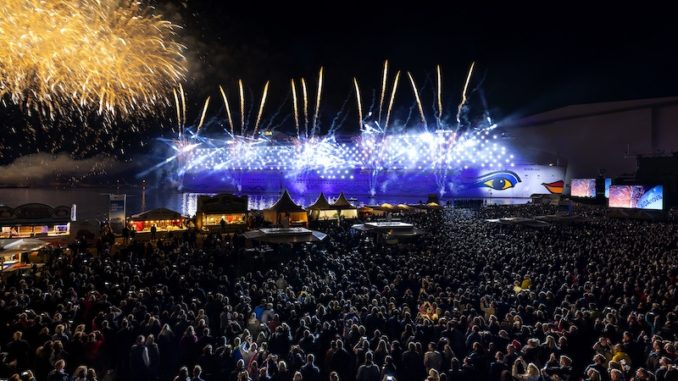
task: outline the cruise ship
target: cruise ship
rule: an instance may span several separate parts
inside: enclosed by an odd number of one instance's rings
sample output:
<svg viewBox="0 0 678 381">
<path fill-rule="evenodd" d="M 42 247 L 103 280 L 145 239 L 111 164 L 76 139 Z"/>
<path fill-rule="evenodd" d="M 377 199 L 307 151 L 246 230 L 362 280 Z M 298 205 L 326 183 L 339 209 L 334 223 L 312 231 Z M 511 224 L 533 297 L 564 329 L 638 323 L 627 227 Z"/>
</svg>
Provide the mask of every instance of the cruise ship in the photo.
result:
<svg viewBox="0 0 678 381">
<path fill-rule="evenodd" d="M 257 139 L 203 140 L 185 144 L 181 150 L 177 172 L 181 190 L 196 192 L 278 193 L 285 188 L 294 194 L 319 193 L 333 194 L 343 192 L 354 195 L 381 195 L 422 196 L 435 193 L 449 197 L 509 198 L 563 192 L 565 168 L 547 163 L 527 163 L 521 160 L 499 136 L 486 132 L 458 135 L 453 131 L 441 131 L 391 135 L 361 135 L 353 137 L 314 138 L 302 141 L 291 139 Z"/>
</svg>

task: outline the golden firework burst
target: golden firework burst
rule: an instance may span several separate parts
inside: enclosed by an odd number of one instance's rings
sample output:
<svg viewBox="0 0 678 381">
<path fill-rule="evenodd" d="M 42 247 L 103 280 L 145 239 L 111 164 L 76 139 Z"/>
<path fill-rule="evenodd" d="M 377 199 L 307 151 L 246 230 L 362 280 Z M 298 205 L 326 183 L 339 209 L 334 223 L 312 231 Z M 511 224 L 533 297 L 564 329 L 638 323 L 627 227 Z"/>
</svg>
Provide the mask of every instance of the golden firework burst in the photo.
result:
<svg viewBox="0 0 678 381">
<path fill-rule="evenodd" d="M 187 66 L 183 52 L 185 47 L 175 39 L 177 26 L 155 14 L 153 9 L 133 0 L 1 0 L 0 5 L 0 96 L 28 110 L 35 110 L 48 117 L 75 112 L 84 115 L 95 112 L 107 118 L 117 115 L 145 114 L 159 106 L 169 105 L 168 96 L 186 74 Z"/>
</svg>

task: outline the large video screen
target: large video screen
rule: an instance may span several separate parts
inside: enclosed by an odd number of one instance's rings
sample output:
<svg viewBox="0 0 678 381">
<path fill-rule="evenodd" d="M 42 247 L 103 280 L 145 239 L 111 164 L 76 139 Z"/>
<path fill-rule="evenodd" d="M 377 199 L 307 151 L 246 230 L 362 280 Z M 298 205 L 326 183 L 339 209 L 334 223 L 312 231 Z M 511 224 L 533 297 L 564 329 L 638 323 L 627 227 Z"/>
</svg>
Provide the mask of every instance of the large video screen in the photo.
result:
<svg viewBox="0 0 678 381">
<path fill-rule="evenodd" d="M 605 184 L 604 182 L 605 187 L 604 190 L 605 198 L 609 198 L 609 190 L 612 183 L 612 179 L 610 178 L 605 178 Z"/>
<path fill-rule="evenodd" d="M 595 179 L 571 179 L 571 196 L 575 197 L 594 198 L 596 197 L 596 183 Z"/>
<path fill-rule="evenodd" d="M 663 210 L 663 186 L 659 185 L 655 186 L 629 185 L 611 185 L 609 193 L 609 207 L 620 208 L 631 208 L 644 209 Z"/>
</svg>

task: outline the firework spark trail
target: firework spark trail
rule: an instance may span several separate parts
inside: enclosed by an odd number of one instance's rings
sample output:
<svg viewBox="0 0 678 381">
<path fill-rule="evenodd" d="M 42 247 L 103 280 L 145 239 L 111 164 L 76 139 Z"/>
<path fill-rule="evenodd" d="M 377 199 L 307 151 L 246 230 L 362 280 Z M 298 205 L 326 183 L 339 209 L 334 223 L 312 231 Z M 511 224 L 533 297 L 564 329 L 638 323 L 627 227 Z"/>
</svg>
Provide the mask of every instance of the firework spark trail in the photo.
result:
<svg viewBox="0 0 678 381">
<path fill-rule="evenodd" d="M 240 78 L 238 81 L 240 100 L 240 106 L 241 128 L 241 135 L 244 135 L 245 127 L 245 110 L 244 91 L 243 82 Z"/>
<path fill-rule="evenodd" d="M 458 107 L 456 118 L 457 122 L 457 130 L 459 129 L 461 121 L 461 115 L 462 109 L 465 104 L 467 101 L 467 91 L 473 71 L 475 63 L 476 62 L 472 62 L 471 66 L 470 66 L 466 81 L 463 90 L 462 95 L 462 99 Z"/>
<path fill-rule="evenodd" d="M 304 105 L 303 109 L 304 113 L 305 127 L 305 137 L 308 138 L 308 95 L 307 90 L 306 83 L 304 78 L 301 78 L 302 89 Z"/>
<path fill-rule="evenodd" d="M 255 137 L 257 132 L 258 128 L 265 105 L 266 100 L 270 81 L 267 81 L 264 87 L 259 109 L 257 115 L 253 132 L 252 136 Z"/>
<path fill-rule="evenodd" d="M 404 121 L 404 122 L 401 123 L 403 127 L 409 125 L 410 120 L 412 120 L 412 115 L 414 114 L 416 106 L 416 103 L 415 103 L 408 108 L 408 113 Z"/>
<path fill-rule="evenodd" d="M 376 101 L 377 97 L 376 98 L 377 92 L 377 90 L 373 88 L 371 91 L 371 99 L 369 108 L 367 110 L 367 116 L 368 118 L 371 116 L 376 105 Z"/>
<path fill-rule="evenodd" d="M 227 115 L 228 123 L 231 131 L 231 135 L 234 135 L 234 127 L 231 112 L 230 107 L 227 96 L 222 86 L 220 85 L 219 87 L 225 107 Z"/>
<path fill-rule="evenodd" d="M 202 113 L 200 119 L 199 123 L 196 130 L 196 134 L 199 132 L 203 125 L 207 110 L 209 105 L 210 99 L 210 97 L 208 96 L 205 102 Z"/>
<path fill-rule="evenodd" d="M 248 106 L 250 107 L 247 107 L 247 112 L 245 120 L 246 131 L 251 125 L 251 121 L 253 120 L 253 116 L 252 115 L 257 112 L 257 108 L 252 106 Z M 247 97 L 247 103 L 253 105 L 254 105 L 258 102 L 255 101 L 255 94 L 251 87 L 246 87 L 245 89 Z"/>
<path fill-rule="evenodd" d="M 493 125 L 494 124 L 488 105 L 484 90 L 482 86 L 486 78 L 486 71 L 482 78 L 478 81 L 478 85 L 476 86 L 483 109 L 483 114 L 485 118 L 489 125 Z"/>
<path fill-rule="evenodd" d="M 436 117 L 437 121 L 438 127 L 440 127 L 440 125 L 443 113 L 442 102 L 442 76 L 441 69 L 440 65 L 436 65 L 437 79 L 437 102 L 438 108 Z"/>
<path fill-rule="evenodd" d="M 183 116 L 181 130 L 180 134 L 183 135 L 183 131 L 186 125 L 186 119 L 187 115 L 186 111 L 187 107 L 186 105 L 185 94 L 182 84 L 179 84 L 181 103 L 182 101 L 182 110 Z"/>
<path fill-rule="evenodd" d="M 397 88 L 399 80 L 400 75 L 400 71 L 397 71 L 396 74 L 392 90 L 388 107 L 387 112 L 386 118 L 384 126 L 384 133 L 386 133 L 390 119 L 392 109 L 395 98 Z"/>
<path fill-rule="evenodd" d="M 343 117 L 341 119 L 338 123 L 338 125 L 339 127 L 344 125 L 344 124 L 348 118 L 348 113 L 343 113 Z M 334 120 L 333 123 L 334 125 Z M 333 130 L 332 133 L 334 132 Z"/>
<path fill-rule="evenodd" d="M 181 129 L 181 110 L 178 97 L 176 90 L 177 89 L 173 89 L 173 93 L 176 107 L 177 119 L 177 124 L 178 130 L 180 133 Z"/>
<path fill-rule="evenodd" d="M 271 117 L 269 119 L 266 125 L 265 130 L 275 131 L 279 127 L 285 123 L 291 116 L 290 114 L 286 114 L 284 118 L 283 118 L 281 122 L 275 125 L 273 124 L 280 114 L 289 99 L 289 95 L 286 95 L 284 100 L 278 107 Z"/>
<path fill-rule="evenodd" d="M 292 98 L 293 103 L 294 119 L 296 130 L 297 138 L 299 138 L 300 131 L 299 130 L 299 124 L 298 105 L 296 87 L 294 79 L 290 79 L 291 85 L 291 87 L 293 99 Z"/>
<path fill-rule="evenodd" d="M 266 127 L 268 130 L 275 131 L 279 128 L 285 126 L 288 120 L 292 117 L 290 114 L 286 114 L 278 123 L 274 124 L 274 120 L 270 120 Z"/>
<path fill-rule="evenodd" d="M 321 99 L 322 92 L 323 78 L 323 67 L 321 67 L 319 73 L 318 80 L 318 84 L 316 97 L 315 110 L 313 119 L 313 123 L 311 135 L 313 136 L 316 132 L 317 124 L 317 120 L 319 115 L 319 111 Z"/>
<path fill-rule="evenodd" d="M 381 120 L 383 104 L 386 90 L 388 75 L 388 60 L 385 60 L 384 64 L 382 82 L 381 94 L 380 97 L 379 106 L 378 123 L 381 123 Z"/>
<path fill-rule="evenodd" d="M 95 112 L 102 116 L 105 123 L 109 123 L 117 116 L 147 115 L 157 108 L 171 105 L 167 95 L 184 77 L 187 71 L 186 59 L 183 55 L 184 46 L 175 40 L 177 26 L 152 13 L 153 9 L 135 1 L 65 0 L 55 1 L 32 0 L 3 0 L 0 4 L 0 93 L 29 113 L 33 110 L 54 120 L 57 113 L 67 118 L 75 115 L 85 120 L 90 113 Z"/>
<path fill-rule="evenodd" d="M 359 127 L 362 131 L 363 125 L 363 114 L 361 96 L 359 87 L 359 83 L 355 77 L 353 78 L 356 95 L 358 111 Z"/>
<path fill-rule="evenodd" d="M 408 70 L 407 74 L 411 83 L 416 102 L 420 114 L 421 120 L 425 127 L 427 128 L 427 124 L 423 110 L 423 109 L 419 95 L 414 79 L 410 72 Z"/>
<path fill-rule="evenodd" d="M 332 136 L 338 128 L 342 126 L 346 119 L 347 115 L 346 109 L 348 105 L 350 99 L 351 91 L 349 91 L 343 102 L 341 107 L 337 113 L 332 120 L 330 127 L 326 135 L 328 136 Z"/>
</svg>

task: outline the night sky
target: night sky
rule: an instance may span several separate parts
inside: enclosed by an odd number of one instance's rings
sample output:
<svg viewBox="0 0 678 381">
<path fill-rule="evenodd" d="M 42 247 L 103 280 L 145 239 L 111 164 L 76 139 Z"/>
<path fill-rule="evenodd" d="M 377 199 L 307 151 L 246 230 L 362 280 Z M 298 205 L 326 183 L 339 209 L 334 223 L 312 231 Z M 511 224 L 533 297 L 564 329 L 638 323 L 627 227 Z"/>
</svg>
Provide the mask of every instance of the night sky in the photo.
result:
<svg viewBox="0 0 678 381">
<path fill-rule="evenodd" d="M 327 90 L 342 99 L 350 88 L 351 77 L 356 75 L 364 86 L 378 87 L 383 59 L 388 58 L 394 68 L 409 70 L 421 81 L 426 75 L 433 75 L 435 63 L 443 65 L 448 102 L 453 104 L 458 101 L 466 72 L 471 61 L 477 61 L 477 78 L 485 78 L 482 86 L 490 105 L 503 115 L 533 113 L 569 104 L 675 95 L 678 82 L 678 29 L 668 9 L 645 9 L 616 5 L 605 8 L 577 5 L 562 8 L 553 3 L 539 7 L 510 8 L 486 5 L 453 7 L 417 1 L 410 6 L 353 6 L 340 4 L 290 7 L 255 4 L 248 7 L 233 7 L 231 2 L 214 0 L 188 3 L 182 12 L 187 34 L 202 41 L 197 83 L 222 83 L 239 76 L 258 83 L 271 78 L 274 86 L 287 91 L 290 76 L 314 76 L 321 65 L 326 67 Z"/>
<path fill-rule="evenodd" d="M 352 76 L 359 78 L 368 106 L 372 90 L 379 87 L 383 60 L 389 58 L 391 69 L 411 70 L 421 90 L 426 113 L 432 115 L 434 70 L 436 64 L 442 64 L 444 75 L 445 109 L 456 108 L 470 62 L 476 61 L 471 102 L 477 103 L 480 93 L 485 95 L 490 112 L 499 120 L 527 115 L 571 104 L 678 95 L 678 29 L 668 9 L 628 7 L 617 4 L 608 7 L 563 3 L 518 8 L 485 4 L 454 6 L 445 2 L 413 2 L 409 5 L 367 5 L 342 2 L 286 3 L 251 2 L 247 5 L 220 0 L 171 0 L 155 4 L 165 17 L 185 27 L 179 34 L 187 47 L 190 69 L 187 87 L 190 103 L 190 116 L 196 117 L 206 96 L 218 97 L 218 84 L 224 84 L 234 93 L 236 79 L 243 78 L 254 96 L 259 96 L 265 80 L 272 80 L 266 119 L 282 104 L 282 114 L 290 114 L 289 79 L 304 76 L 313 84 L 320 66 L 326 67 L 322 116 L 325 127 L 348 98 L 353 109 Z M 36 148 L 22 140 L 27 124 L 36 123 L 11 109 L 2 111 L 0 119 L 4 129 L 14 127 L 16 131 L 3 136 L 5 147 L 18 147 L 0 152 L 6 162 L 9 156 L 30 152 Z M 412 104 L 411 91 L 405 78 L 401 78 L 396 118 L 404 118 Z M 166 118 L 159 116 L 154 120 L 136 121 L 149 125 L 141 140 L 168 133 Z M 355 130 L 354 110 L 348 110 L 345 131 Z M 210 111 L 209 116 L 224 116 L 218 102 Z M 122 157 L 138 150 L 132 144 Z M 281 129 L 292 130 L 290 119 Z M 85 156 L 95 154 L 97 149 L 79 154 Z M 126 122 L 120 121 L 120 130 L 124 131 Z M 65 144 L 63 151 L 75 149 Z M 45 143 L 38 139 L 35 146 Z"/>
</svg>

